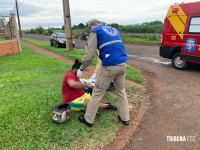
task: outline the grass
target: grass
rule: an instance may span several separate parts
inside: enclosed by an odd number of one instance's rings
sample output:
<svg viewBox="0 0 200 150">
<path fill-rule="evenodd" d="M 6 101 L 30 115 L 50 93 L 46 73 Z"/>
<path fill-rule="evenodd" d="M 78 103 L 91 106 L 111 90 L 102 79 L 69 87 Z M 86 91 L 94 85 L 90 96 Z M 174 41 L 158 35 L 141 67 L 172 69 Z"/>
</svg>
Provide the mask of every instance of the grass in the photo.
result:
<svg viewBox="0 0 200 150">
<path fill-rule="evenodd" d="M 126 78 L 128 80 L 130 80 L 141 85 L 144 85 L 145 84 L 145 80 L 140 70 L 138 70 L 129 65 L 127 65 Z"/>
<path fill-rule="evenodd" d="M 141 33 L 142 34 L 134 33 L 128 34 L 130 33 L 123 33 L 125 34 L 121 34 L 122 39 L 124 43 L 138 44 L 145 45 L 160 45 L 161 38 L 161 34 Z M 84 31 L 88 36 L 89 32 L 89 29 L 88 28 L 84 28 L 82 29 L 76 29 L 72 30 L 72 32 L 73 38 L 78 39 L 80 39 L 81 33 Z M 61 32 L 66 32 L 63 30 L 55 30 L 54 32 L 58 31 Z"/>
<path fill-rule="evenodd" d="M 128 89 L 127 87 L 126 92 L 129 98 L 129 103 L 136 105 L 140 103 L 139 102 L 135 96 L 136 93 L 141 90 L 141 88 L 133 86 L 128 86 Z"/>
<path fill-rule="evenodd" d="M 71 51 L 67 51 L 66 48 L 58 48 L 51 46 L 50 45 L 48 42 L 45 42 L 41 41 L 28 38 L 23 37 L 22 39 L 25 41 L 29 42 L 35 45 L 45 49 L 56 53 L 66 57 L 72 60 L 73 60 L 77 59 L 82 60 L 83 57 L 85 53 L 85 51 L 81 49 L 77 49 L 75 48 Z M 97 62 L 97 58 L 96 56 L 92 62 L 92 63 L 94 66 Z"/>
<path fill-rule="evenodd" d="M 1 64 L 0 85 L 0 120 L 1 118 L 0 127 L 0 149 L 31 149 L 88 149 L 93 149 L 100 148 L 114 139 L 116 135 L 116 131 L 121 127 L 121 123 L 117 119 L 117 112 L 112 112 L 104 110 L 100 110 L 102 116 L 96 120 L 93 128 L 89 128 L 78 122 L 78 115 L 84 112 L 72 112 L 69 120 L 63 124 L 59 125 L 52 122 L 51 115 L 54 106 L 61 103 L 61 81 L 64 74 L 70 67 L 69 65 L 62 61 L 46 56 L 35 53 L 29 48 L 22 46 L 22 53 L 5 56 L 0 57 Z M 109 97 L 109 101 L 116 104 L 116 99 L 106 94 L 103 101 L 106 101 Z"/>
<path fill-rule="evenodd" d="M 57 48 L 50 46 L 50 44 L 46 42 L 41 41 L 28 38 L 22 38 L 23 40 L 31 43 L 38 46 L 48 50 L 56 53 L 66 57 L 70 59 L 78 59 L 82 60 L 83 57 L 85 53 L 85 51 L 78 49 L 73 49 L 72 51 L 68 51 L 64 48 Z M 129 65 L 127 65 L 127 70 L 126 79 L 130 80 L 142 85 L 145 83 L 144 79 L 141 72 L 138 70 L 134 68 Z M 96 56 L 92 62 L 92 65 L 96 65 L 97 61 L 98 58 Z"/>
<path fill-rule="evenodd" d="M 2 35 L 0 35 L 0 41 L 4 41 L 9 39 L 8 38 Z"/>
<path fill-rule="evenodd" d="M 161 39 L 160 34 L 124 34 L 124 35 L 122 34 L 121 36 L 124 43 L 138 44 L 143 45 L 160 45 L 160 43 Z"/>
<path fill-rule="evenodd" d="M 83 114 L 83 112 L 71 112 L 71 116 L 68 121 L 60 125 L 53 123 L 51 117 L 53 109 L 55 106 L 61 103 L 61 85 L 63 74 L 71 67 L 63 61 L 36 53 L 29 48 L 22 45 L 22 53 L 4 56 L 0 57 L 1 66 L 0 71 L 1 72 L 0 77 L 0 120 L 1 118 L 0 127 L 0 149 L 4 150 L 13 149 L 24 149 L 28 150 L 37 149 L 96 149 L 102 148 L 106 144 L 112 141 L 116 137 L 116 133 L 122 125 L 118 120 L 117 117 L 118 112 L 112 112 L 104 110 L 99 110 L 102 115 L 100 118 L 95 121 L 93 128 L 89 128 L 78 122 L 78 115 Z M 25 39 L 28 41 L 41 47 L 73 59 L 78 58 L 82 58 L 85 52 L 81 50 L 66 51 L 65 49 L 59 49 L 49 46 L 49 44 L 44 42 L 39 42 L 36 40 Z M 130 65 L 127 68 L 127 78 L 133 79 L 140 84 L 144 84 L 144 79 L 142 79 L 140 71 L 133 69 Z M 103 102 L 110 102 L 117 105 L 116 97 L 106 93 L 102 101 Z M 131 86 L 127 92 L 132 94 L 137 91 L 137 88 Z M 131 99 L 130 102 L 134 104 L 138 104 L 137 99 Z"/>
</svg>

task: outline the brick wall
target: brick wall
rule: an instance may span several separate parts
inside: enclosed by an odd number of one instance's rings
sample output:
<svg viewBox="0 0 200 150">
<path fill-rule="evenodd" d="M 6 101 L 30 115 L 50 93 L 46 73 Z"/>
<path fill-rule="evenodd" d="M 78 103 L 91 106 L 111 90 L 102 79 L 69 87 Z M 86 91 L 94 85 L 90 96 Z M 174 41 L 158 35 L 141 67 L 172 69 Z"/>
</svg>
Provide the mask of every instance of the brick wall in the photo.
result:
<svg viewBox="0 0 200 150">
<path fill-rule="evenodd" d="M 0 56 L 2 56 L 10 54 L 19 53 L 20 51 L 20 50 L 17 39 L 14 40 L 0 41 Z"/>
</svg>

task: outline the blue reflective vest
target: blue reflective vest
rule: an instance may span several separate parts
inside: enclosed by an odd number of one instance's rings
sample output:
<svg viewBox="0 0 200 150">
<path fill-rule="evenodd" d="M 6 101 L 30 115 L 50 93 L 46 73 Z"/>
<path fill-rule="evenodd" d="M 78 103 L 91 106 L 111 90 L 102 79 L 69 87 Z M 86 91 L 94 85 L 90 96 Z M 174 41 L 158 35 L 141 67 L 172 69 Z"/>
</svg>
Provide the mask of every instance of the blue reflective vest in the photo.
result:
<svg viewBox="0 0 200 150">
<path fill-rule="evenodd" d="M 105 66 L 111 66 L 127 62 L 127 56 L 125 48 L 123 43 L 122 43 L 119 31 L 112 27 L 105 25 L 101 24 L 99 25 L 90 31 L 96 33 L 97 37 L 97 48 L 99 51 L 99 57 L 102 61 L 102 65 Z"/>
</svg>

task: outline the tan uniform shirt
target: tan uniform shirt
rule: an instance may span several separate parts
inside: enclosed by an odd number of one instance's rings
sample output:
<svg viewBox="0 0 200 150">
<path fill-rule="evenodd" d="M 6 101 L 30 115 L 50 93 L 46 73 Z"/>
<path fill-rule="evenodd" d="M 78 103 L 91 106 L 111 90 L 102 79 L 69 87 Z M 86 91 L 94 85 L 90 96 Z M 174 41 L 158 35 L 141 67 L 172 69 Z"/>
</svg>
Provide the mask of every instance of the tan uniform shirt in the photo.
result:
<svg viewBox="0 0 200 150">
<path fill-rule="evenodd" d="M 80 68 L 81 70 L 85 70 L 87 67 L 88 66 L 89 66 L 94 57 L 95 57 L 97 49 L 97 37 L 96 33 L 92 32 L 91 31 L 89 38 L 88 37 L 88 42 L 86 48 L 87 49 L 83 59 L 82 62 L 82 64 Z"/>
<path fill-rule="evenodd" d="M 99 72 L 100 68 L 102 64 L 102 62 L 99 57 L 98 59 L 95 70 L 96 76 Z"/>
</svg>

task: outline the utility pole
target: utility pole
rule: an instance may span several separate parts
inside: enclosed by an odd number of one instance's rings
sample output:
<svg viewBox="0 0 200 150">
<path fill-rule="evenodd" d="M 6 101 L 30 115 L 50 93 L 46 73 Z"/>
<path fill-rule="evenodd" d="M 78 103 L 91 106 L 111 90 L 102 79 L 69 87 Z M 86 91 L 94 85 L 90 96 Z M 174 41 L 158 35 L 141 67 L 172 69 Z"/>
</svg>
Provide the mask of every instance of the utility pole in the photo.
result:
<svg viewBox="0 0 200 150">
<path fill-rule="evenodd" d="M 16 4 L 16 9 L 17 13 L 18 21 L 19 30 L 20 38 L 22 38 L 22 34 L 20 21 L 19 16 L 18 8 L 18 4 L 17 0 L 15 0 Z"/>
<path fill-rule="evenodd" d="M 69 0 L 63 0 L 63 6 L 64 22 L 65 31 L 66 39 L 66 49 L 68 50 L 72 50 L 73 48 L 72 37 L 71 24 L 70 13 Z"/>
</svg>

